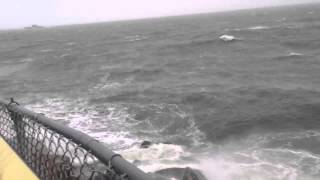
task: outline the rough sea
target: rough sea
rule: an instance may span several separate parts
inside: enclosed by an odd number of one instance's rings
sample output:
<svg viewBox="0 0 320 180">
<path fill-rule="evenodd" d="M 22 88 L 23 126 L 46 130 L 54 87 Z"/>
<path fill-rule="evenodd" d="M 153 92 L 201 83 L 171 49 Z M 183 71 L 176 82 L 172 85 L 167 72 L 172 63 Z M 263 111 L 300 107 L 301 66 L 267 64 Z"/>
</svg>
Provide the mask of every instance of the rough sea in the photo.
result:
<svg viewBox="0 0 320 180">
<path fill-rule="evenodd" d="M 86 133 L 106 144 L 111 149 L 120 153 L 129 161 L 136 162 L 139 168 L 149 172 L 171 167 L 189 167 L 200 169 L 209 180 L 320 180 L 320 4 L 307 5 L 228 12 L 187 16 L 55 27 L 41 29 L 0 31 L 0 99 L 7 100 L 12 97 L 29 109 L 41 113 L 71 127 Z M 144 139 L 157 143 L 147 149 L 140 149 L 139 145 Z"/>
</svg>

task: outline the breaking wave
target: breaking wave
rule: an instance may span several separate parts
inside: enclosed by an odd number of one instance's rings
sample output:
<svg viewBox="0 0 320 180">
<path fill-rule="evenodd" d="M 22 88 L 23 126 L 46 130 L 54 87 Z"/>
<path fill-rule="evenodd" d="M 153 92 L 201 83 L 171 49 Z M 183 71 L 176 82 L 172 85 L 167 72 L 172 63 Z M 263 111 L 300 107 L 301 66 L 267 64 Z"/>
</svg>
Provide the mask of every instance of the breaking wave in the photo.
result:
<svg viewBox="0 0 320 180">
<path fill-rule="evenodd" d="M 251 27 L 246 28 L 249 30 L 264 30 L 271 29 L 271 27 L 267 26 L 253 26 Z"/>
<path fill-rule="evenodd" d="M 253 134 L 241 142 L 231 141 L 224 145 L 220 146 L 220 152 L 216 152 L 208 158 L 202 160 L 199 165 L 202 170 L 209 180 L 229 180 L 248 179 L 271 180 L 284 180 L 282 179 L 295 180 L 304 179 L 315 180 L 320 175 L 319 172 L 320 168 L 318 165 L 320 162 L 320 154 L 311 153 L 306 149 L 301 149 L 294 147 L 294 144 L 306 141 L 311 138 L 319 138 L 320 133 L 316 131 L 309 131 L 305 132 L 292 132 L 260 135 L 258 134 Z M 282 141 L 287 143 L 279 143 L 278 140 Z"/>
<path fill-rule="evenodd" d="M 74 100 L 58 98 L 45 99 L 42 103 L 31 104 L 26 107 L 29 108 L 36 112 L 45 114 L 46 116 L 57 120 L 65 124 L 67 124 L 71 127 L 79 130 L 109 145 L 113 149 L 119 149 L 129 147 L 138 140 L 136 136 L 135 138 L 130 132 L 130 127 L 126 126 L 127 123 L 126 120 L 132 118 L 127 112 L 126 107 L 109 104 L 97 107 L 88 104 L 86 100 L 82 99 L 78 100 Z"/>
</svg>

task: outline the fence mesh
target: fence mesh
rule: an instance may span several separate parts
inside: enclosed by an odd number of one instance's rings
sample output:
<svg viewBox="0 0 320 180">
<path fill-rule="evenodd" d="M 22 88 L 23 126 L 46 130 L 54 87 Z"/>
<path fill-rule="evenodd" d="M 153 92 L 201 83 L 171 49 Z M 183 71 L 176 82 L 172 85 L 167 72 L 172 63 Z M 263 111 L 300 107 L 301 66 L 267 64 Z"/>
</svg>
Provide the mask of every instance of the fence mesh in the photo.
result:
<svg viewBox="0 0 320 180">
<path fill-rule="evenodd" d="M 40 179 L 47 180 L 118 180 L 129 180 L 128 176 L 124 173 L 119 173 L 113 168 L 112 161 L 104 162 L 100 160 L 89 150 L 73 140 L 59 133 L 37 120 L 37 117 L 12 110 L 11 105 L 0 102 L 0 136 L 8 143 L 33 171 Z"/>
</svg>

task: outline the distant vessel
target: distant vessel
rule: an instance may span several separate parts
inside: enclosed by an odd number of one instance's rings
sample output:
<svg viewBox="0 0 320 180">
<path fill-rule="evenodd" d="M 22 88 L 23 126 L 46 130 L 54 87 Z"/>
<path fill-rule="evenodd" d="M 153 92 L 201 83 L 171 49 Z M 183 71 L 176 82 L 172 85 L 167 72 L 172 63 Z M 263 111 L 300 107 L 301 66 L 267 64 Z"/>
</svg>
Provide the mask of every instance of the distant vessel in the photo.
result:
<svg viewBox="0 0 320 180">
<path fill-rule="evenodd" d="M 42 29 L 45 27 L 37 25 L 34 24 L 29 27 L 25 27 L 24 29 Z"/>
</svg>

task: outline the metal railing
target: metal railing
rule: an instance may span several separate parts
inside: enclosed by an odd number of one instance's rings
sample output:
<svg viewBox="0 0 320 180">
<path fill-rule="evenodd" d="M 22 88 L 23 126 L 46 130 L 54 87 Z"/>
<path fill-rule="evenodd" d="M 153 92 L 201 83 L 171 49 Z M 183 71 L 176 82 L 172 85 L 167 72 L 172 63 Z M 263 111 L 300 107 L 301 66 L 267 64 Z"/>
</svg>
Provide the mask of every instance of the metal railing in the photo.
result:
<svg viewBox="0 0 320 180">
<path fill-rule="evenodd" d="M 40 114 L 35 113 L 22 107 L 11 99 L 10 104 L 0 100 L 0 135 L 16 152 L 40 179 L 47 180 L 137 180 L 148 180 L 155 179 L 151 175 L 145 173 L 124 159 L 118 154 L 114 153 L 101 143 L 87 135 L 74 129 L 70 128 Z"/>
</svg>

